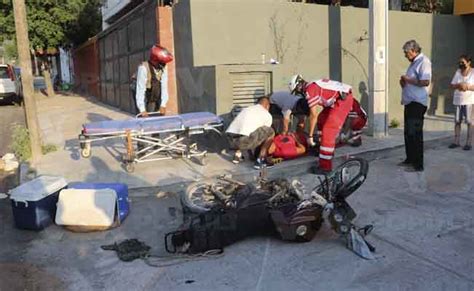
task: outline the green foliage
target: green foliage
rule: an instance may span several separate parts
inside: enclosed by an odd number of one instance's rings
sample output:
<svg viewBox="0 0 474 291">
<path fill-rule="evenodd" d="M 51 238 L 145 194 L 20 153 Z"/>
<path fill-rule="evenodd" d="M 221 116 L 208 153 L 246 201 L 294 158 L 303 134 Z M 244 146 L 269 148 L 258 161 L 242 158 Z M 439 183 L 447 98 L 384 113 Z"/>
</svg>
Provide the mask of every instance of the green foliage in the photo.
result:
<svg viewBox="0 0 474 291">
<path fill-rule="evenodd" d="M 4 54 L 7 63 L 12 63 L 12 60 L 16 60 L 18 58 L 18 54 L 17 50 L 16 41 L 14 40 L 6 40 L 3 42 Z"/>
<path fill-rule="evenodd" d="M 417 12 L 434 13 L 449 14 L 453 13 L 454 0 L 404 0 L 402 4 L 402 10 L 409 11 Z"/>
<path fill-rule="evenodd" d="M 42 148 L 42 154 L 45 155 L 49 153 L 54 152 L 58 150 L 57 146 L 52 144 L 46 144 L 48 145 L 43 145 Z"/>
<path fill-rule="evenodd" d="M 390 122 L 389 127 L 392 128 L 398 128 L 400 126 L 400 122 L 397 119 L 393 118 Z"/>
<path fill-rule="evenodd" d="M 11 149 L 15 155 L 20 161 L 24 161 L 28 160 L 31 156 L 31 148 L 29 134 L 28 130 L 25 126 L 14 123 L 12 133 L 12 142 Z M 42 154 L 45 155 L 58 150 L 57 146 L 52 144 L 47 144 L 41 146 Z"/>
<path fill-rule="evenodd" d="M 31 156 L 31 149 L 29 136 L 28 129 L 22 125 L 14 124 L 12 134 L 12 142 L 11 149 L 15 155 L 20 161 L 24 161 L 28 160 Z"/>
<path fill-rule="evenodd" d="M 60 46 L 76 45 L 81 43 L 99 32 L 101 27 L 100 0 L 48 0 L 32 1 L 26 1 L 30 43 L 33 48 L 52 48 Z M 12 2 L 11 0 L 0 0 L 0 42 L 6 39 L 13 39 L 15 31 Z"/>
</svg>

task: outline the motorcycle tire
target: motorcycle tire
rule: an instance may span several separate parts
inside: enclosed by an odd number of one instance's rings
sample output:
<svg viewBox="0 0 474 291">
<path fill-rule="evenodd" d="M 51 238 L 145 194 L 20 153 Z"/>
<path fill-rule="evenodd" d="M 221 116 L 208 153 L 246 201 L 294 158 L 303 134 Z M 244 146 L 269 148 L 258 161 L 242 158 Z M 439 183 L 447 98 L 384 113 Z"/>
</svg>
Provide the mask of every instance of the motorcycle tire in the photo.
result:
<svg viewBox="0 0 474 291">
<path fill-rule="evenodd" d="M 199 214 L 207 212 L 211 209 L 219 204 L 225 202 L 223 200 L 230 198 L 230 196 L 226 195 L 223 190 L 226 189 L 231 191 L 233 186 L 236 190 L 238 186 L 237 184 L 217 178 L 211 178 L 191 183 L 182 194 L 180 198 L 183 209 L 186 213 L 195 214 Z M 221 194 L 216 196 L 213 191 Z"/>
<path fill-rule="evenodd" d="M 368 173 L 369 167 L 368 161 L 364 159 L 360 158 L 351 158 L 338 166 L 326 176 L 327 181 L 323 181 L 323 184 L 317 186 L 314 190 L 318 193 L 322 193 L 325 182 L 329 183 L 329 185 L 335 189 L 335 193 L 330 193 L 337 199 L 345 199 L 354 192 L 364 183 Z"/>
</svg>

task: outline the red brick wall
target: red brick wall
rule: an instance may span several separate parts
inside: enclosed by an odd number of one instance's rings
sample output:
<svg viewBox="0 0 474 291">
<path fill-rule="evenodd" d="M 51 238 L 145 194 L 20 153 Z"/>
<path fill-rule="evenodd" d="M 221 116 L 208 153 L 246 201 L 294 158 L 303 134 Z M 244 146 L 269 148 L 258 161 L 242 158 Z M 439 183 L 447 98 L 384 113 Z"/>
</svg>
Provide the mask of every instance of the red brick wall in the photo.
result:
<svg viewBox="0 0 474 291">
<path fill-rule="evenodd" d="M 174 49 L 173 26 L 172 8 L 168 6 L 162 7 L 157 6 L 156 10 L 157 20 L 157 37 L 158 43 L 166 48 L 175 56 Z M 168 81 L 169 99 L 167 105 L 167 114 L 176 114 L 179 112 L 177 94 L 176 75 L 175 60 L 167 65 L 168 69 Z"/>
<path fill-rule="evenodd" d="M 100 91 L 98 86 L 99 76 L 99 68 L 98 49 L 98 45 L 96 37 L 94 37 L 82 45 L 73 52 L 74 73 L 75 82 L 74 86 L 75 90 L 79 93 L 90 95 L 97 97 L 99 97 Z"/>
</svg>

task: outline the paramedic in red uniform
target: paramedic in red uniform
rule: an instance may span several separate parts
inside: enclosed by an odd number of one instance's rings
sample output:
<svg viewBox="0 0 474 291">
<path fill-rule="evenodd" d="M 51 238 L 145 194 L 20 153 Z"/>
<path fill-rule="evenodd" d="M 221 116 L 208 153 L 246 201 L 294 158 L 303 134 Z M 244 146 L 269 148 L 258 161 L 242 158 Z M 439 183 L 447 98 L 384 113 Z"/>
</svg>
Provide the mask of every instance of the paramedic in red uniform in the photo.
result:
<svg viewBox="0 0 474 291">
<path fill-rule="evenodd" d="M 361 133 L 362 135 L 362 130 L 365 126 L 367 122 L 367 114 L 356 99 L 353 99 L 353 103 L 352 108 L 345 123 L 340 135 L 339 139 L 339 143 L 346 143 L 354 147 L 360 146 L 362 144 Z M 323 124 L 318 121 L 318 135 L 321 136 L 321 131 Z"/>
<path fill-rule="evenodd" d="M 315 168 L 315 172 L 327 172 L 332 170 L 332 160 L 334 155 L 336 140 L 347 117 L 352 108 L 353 102 L 352 88 L 348 85 L 335 81 L 324 79 L 311 82 L 306 82 L 301 75 L 295 75 L 290 79 L 289 88 L 292 94 L 299 94 L 305 96 L 310 110 L 310 122 L 308 144 L 310 146 L 315 146 L 314 138 L 314 133 L 317 121 L 321 124 L 321 129 L 319 155 L 319 168 Z M 322 105 L 323 109 L 318 117 L 316 105 Z"/>
</svg>

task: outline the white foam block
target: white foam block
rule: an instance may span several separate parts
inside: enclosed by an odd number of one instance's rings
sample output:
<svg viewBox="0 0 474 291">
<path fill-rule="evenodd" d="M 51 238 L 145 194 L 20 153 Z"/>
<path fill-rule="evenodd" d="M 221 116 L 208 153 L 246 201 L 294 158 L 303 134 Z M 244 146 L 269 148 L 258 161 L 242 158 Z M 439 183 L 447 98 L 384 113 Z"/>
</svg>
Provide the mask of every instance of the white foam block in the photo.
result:
<svg viewBox="0 0 474 291">
<path fill-rule="evenodd" d="M 117 197 L 116 192 L 111 189 L 65 189 L 60 192 L 58 201 L 55 221 L 57 225 L 76 226 L 111 226 L 114 222 L 116 201 Z"/>
</svg>

